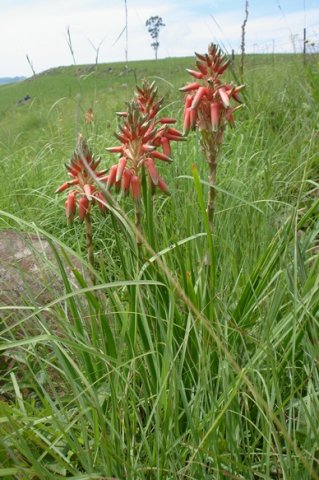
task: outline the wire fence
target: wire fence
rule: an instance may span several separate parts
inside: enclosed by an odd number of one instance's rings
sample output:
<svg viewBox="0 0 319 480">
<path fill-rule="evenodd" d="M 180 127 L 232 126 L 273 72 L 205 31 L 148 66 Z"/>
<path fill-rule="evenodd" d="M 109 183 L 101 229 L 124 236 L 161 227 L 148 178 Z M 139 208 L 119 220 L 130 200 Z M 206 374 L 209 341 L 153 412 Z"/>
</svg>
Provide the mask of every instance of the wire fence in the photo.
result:
<svg viewBox="0 0 319 480">
<path fill-rule="evenodd" d="M 265 54 L 274 53 L 304 53 L 308 54 L 315 53 L 319 53 L 319 22 L 306 27 L 305 29 L 298 32 L 293 32 L 269 39 L 265 41 L 251 43 L 247 41 L 246 48 L 247 53 L 261 53 Z"/>
</svg>

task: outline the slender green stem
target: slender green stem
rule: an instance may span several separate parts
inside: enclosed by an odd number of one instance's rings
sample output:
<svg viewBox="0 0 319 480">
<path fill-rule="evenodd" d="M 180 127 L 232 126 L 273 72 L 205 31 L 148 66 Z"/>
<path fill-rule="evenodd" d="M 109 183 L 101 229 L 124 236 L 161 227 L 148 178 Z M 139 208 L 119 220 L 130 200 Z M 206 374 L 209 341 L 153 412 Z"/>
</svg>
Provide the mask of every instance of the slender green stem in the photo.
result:
<svg viewBox="0 0 319 480">
<path fill-rule="evenodd" d="M 93 232 L 91 218 L 89 214 L 87 214 L 84 219 L 85 225 L 86 247 L 87 247 L 88 259 L 90 264 L 94 269 L 95 265 L 94 255 L 93 238 Z M 95 282 L 95 277 L 93 273 L 90 273 L 90 277 L 92 281 L 93 285 Z"/>
<path fill-rule="evenodd" d="M 141 218 L 142 220 L 141 205 L 141 204 L 139 200 L 138 199 L 135 203 L 135 225 L 137 229 L 140 234 L 142 233 Z M 140 236 L 137 236 L 137 244 L 140 245 L 142 243 L 140 239 Z"/>
<path fill-rule="evenodd" d="M 207 213 L 211 231 L 213 231 L 213 223 L 215 210 L 215 206 L 216 188 L 215 190 L 216 181 L 217 159 L 215 158 L 211 158 L 208 164 L 209 166 L 209 170 L 208 179 L 210 186 L 209 186 L 207 206 Z"/>
<path fill-rule="evenodd" d="M 142 216 L 141 203 L 140 199 L 136 199 L 135 202 L 135 218 L 136 236 L 136 240 L 138 252 L 138 259 L 141 258 L 142 247 L 143 243 L 142 238 L 143 237 L 142 230 Z"/>
<path fill-rule="evenodd" d="M 213 232 L 213 225 L 215 206 L 216 189 L 215 188 L 216 183 L 217 163 L 220 152 L 221 145 L 220 140 L 222 136 L 223 131 L 213 132 L 204 130 L 202 131 L 201 146 L 203 152 L 209 167 L 208 180 L 210 185 L 208 194 L 207 207 L 207 213 L 210 226 L 211 232 Z"/>
<path fill-rule="evenodd" d="M 223 131 L 213 132 L 204 130 L 200 133 L 202 134 L 201 141 L 201 147 L 209 167 L 208 179 L 209 185 L 207 204 L 206 210 L 210 231 L 212 235 L 214 228 L 214 219 L 215 207 L 216 191 L 215 187 L 216 185 L 217 163 L 220 152 L 221 143 L 220 140 L 221 140 Z M 210 258 L 209 252 L 207 252 L 205 258 L 205 262 L 207 265 L 211 265 L 214 259 Z"/>
</svg>

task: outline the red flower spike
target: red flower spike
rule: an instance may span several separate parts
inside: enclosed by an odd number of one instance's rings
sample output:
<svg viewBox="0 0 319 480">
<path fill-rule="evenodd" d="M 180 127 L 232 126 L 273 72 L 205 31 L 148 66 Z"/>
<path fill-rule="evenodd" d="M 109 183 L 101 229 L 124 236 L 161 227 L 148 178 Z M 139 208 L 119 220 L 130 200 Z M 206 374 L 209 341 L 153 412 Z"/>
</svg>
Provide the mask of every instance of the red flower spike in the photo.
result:
<svg viewBox="0 0 319 480">
<path fill-rule="evenodd" d="M 145 81 L 141 87 L 137 87 L 134 98 L 128 105 L 128 111 L 122 114 L 122 123 L 119 129 L 120 133 L 116 136 L 121 143 L 121 145 L 106 149 L 112 153 L 120 153 L 121 157 L 117 166 L 111 167 L 108 176 L 107 184 L 110 189 L 113 184 L 116 190 L 119 186 L 119 180 L 121 190 L 126 193 L 130 191 L 131 197 L 137 195 L 135 188 L 137 181 L 135 177 L 139 178 L 139 188 L 141 188 L 141 178 L 143 167 L 150 168 L 151 172 L 149 177 L 152 184 L 152 178 L 157 184 L 157 176 L 155 164 L 156 160 L 171 162 L 171 146 L 170 142 L 183 139 L 182 133 L 175 129 L 171 129 L 170 125 L 174 124 L 176 120 L 170 117 L 160 117 L 160 115 L 163 99 L 157 99 L 157 90 L 155 83 L 149 84 Z M 117 168 L 117 175 L 113 177 L 113 168 Z M 133 177 L 134 179 L 133 183 L 131 187 Z M 193 96 L 190 95 L 192 101 Z"/>
<path fill-rule="evenodd" d="M 208 54 L 201 54 L 195 53 L 196 57 L 196 65 L 199 71 L 187 69 L 191 76 L 195 77 L 198 81 L 186 85 L 179 90 L 186 92 L 184 108 L 184 134 L 197 126 L 202 132 L 204 130 L 216 133 L 216 142 L 220 142 L 227 122 L 233 125 L 233 115 L 235 108 L 230 104 L 234 101 L 240 104 L 239 92 L 244 86 L 234 86 L 222 82 L 222 76 L 231 62 L 225 58 L 217 45 L 212 44 L 208 46 Z"/>
<path fill-rule="evenodd" d="M 76 149 L 73 154 L 70 163 L 65 165 L 72 180 L 66 182 L 59 187 L 56 192 L 60 193 L 72 186 L 72 190 L 69 194 L 65 203 L 66 215 L 69 223 L 73 221 L 78 205 L 78 213 L 81 220 L 83 220 L 90 210 L 91 205 L 94 205 L 95 199 L 99 192 L 99 188 L 96 184 L 96 178 L 106 181 L 105 171 L 96 171 L 100 160 L 95 160 L 93 156 L 81 134 L 79 134 Z"/>
</svg>

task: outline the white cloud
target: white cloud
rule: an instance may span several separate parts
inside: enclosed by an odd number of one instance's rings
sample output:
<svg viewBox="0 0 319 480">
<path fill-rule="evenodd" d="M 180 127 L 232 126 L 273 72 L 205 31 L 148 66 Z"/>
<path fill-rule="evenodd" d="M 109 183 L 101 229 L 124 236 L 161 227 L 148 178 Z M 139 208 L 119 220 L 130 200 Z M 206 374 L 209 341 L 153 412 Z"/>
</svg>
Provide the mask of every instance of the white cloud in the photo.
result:
<svg viewBox="0 0 319 480">
<path fill-rule="evenodd" d="M 3 2 L 0 20 L 0 76 L 31 74 L 25 55 L 29 55 L 37 72 L 56 66 L 71 64 L 72 58 L 66 42 L 66 27 L 70 27 L 74 51 L 77 63 L 93 63 L 95 59 L 95 52 L 89 40 L 96 46 L 104 39 L 100 52 L 99 61 L 104 62 L 125 61 L 125 34 L 114 44 L 125 24 L 124 2 L 105 0 L 57 0 L 53 1 L 37 0 L 25 0 L 19 4 L 18 0 L 0 0 Z M 184 0 L 182 4 L 177 0 L 164 0 L 154 6 L 149 0 L 137 0 L 128 2 L 128 35 L 129 39 L 128 52 L 129 60 L 152 58 L 154 53 L 150 45 L 151 41 L 145 25 L 146 19 L 153 15 L 161 15 L 166 26 L 161 29 L 159 39 L 160 43 L 159 56 L 192 56 L 195 51 L 205 51 L 208 44 L 212 41 L 223 43 L 229 52 L 233 48 L 239 52 L 243 9 L 225 13 L 214 13 L 214 20 L 211 15 L 218 7 L 222 10 L 222 2 L 202 0 L 197 2 Z M 260 17 L 252 10 L 248 19 L 246 34 L 247 51 L 270 51 L 274 44 L 276 51 L 293 51 L 292 35 L 298 34 L 302 38 L 304 15 L 303 11 L 283 15 L 277 8 L 272 15 Z M 319 7 L 307 10 L 307 18 L 319 29 Z"/>
</svg>

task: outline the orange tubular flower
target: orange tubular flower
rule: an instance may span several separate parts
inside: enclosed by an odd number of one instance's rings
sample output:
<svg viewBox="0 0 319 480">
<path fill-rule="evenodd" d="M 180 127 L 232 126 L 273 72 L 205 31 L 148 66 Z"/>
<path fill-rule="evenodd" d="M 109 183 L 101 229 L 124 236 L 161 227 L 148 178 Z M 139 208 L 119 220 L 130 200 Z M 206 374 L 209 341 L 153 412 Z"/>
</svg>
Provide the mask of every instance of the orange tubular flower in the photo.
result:
<svg viewBox="0 0 319 480">
<path fill-rule="evenodd" d="M 123 118 L 119 133 L 114 134 L 122 145 L 107 148 L 108 152 L 120 154 L 118 164 L 110 167 L 107 183 L 108 189 L 115 185 L 115 189 L 119 187 L 124 194 L 130 193 L 133 199 L 138 200 L 141 195 L 141 171 L 144 166 L 153 188 L 157 187 L 165 193 L 169 193 L 166 184 L 161 178 L 156 168 L 154 160 L 160 160 L 166 162 L 172 162 L 170 142 L 184 140 L 182 133 L 171 126 L 176 120 L 172 118 L 157 118 L 162 104 L 162 99 L 156 101 L 157 91 L 156 85 L 145 82 L 142 87 L 138 87 L 134 99 L 129 103 L 127 112 L 117 112 Z"/>
<path fill-rule="evenodd" d="M 171 149 L 170 145 L 170 141 L 184 141 L 185 139 L 181 132 L 170 126 L 176 122 L 175 118 L 167 117 L 157 118 L 163 102 L 163 98 L 157 101 L 156 99 L 157 95 L 157 88 L 154 81 L 150 86 L 146 80 L 141 87 L 137 87 L 136 90 L 135 99 L 139 107 L 140 112 L 146 115 L 153 123 L 153 128 L 157 127 L 157 132 L 155 137 L 152 142 L 153 146 L 162 148 L 165 155 L 170 156 Z"/>
<path fill-rule="evenodd" d="M 90 109 L 89 107 L 85 114 L 85 122 L 88 124 L 93 122 L 94 118 L 94 115 L 93 110 L 90 106 Z"/>
<path fill-rule="evenodd" d="M 75 217 L 77 209 L 79 218 L 83 221 L 90 211 L 92 205 L 97 203 L 101 212 L 106 211 L 104 196 L 99 190 L 95 183 L 94 177 L 103 182 L 107 182 L 108 178 L 105 171 L 96 171 L 101 160 L 95 160 L 93 156 L 81 134 L 79 134 L 77 147 L 71 159 L 70 163 L 65 165 L 71 180 L 64 183 L 56 190 L 56 194 L 62 192 L 70 188 L 72 188 L 68 195 L 65 205 L 67 219 L 70 224 Z"/>
<path fill-rule="evenodd" d="M 232 100 L 240 104 L 240 102 L 238 94 L 243 87 L 243 85 L 237 87 L 227 84 L 222 83 L 221 77 L 229 65 L 229 62 L 222 53 L 218 46 L 211 44 L 208 48 L 208 53 L 204 55 L 195 53 L 197 59 L 196 62 L 198 70 L 186 70 L 197 80 L 179 89 L 183 92 L 187 93 L 185 100 L 184 117 L 184 133 L 197 127 L 201 130 L 213 132 L 220 132 L 216 139 L 220 142 L 222 141 L 222 134 L 225 128 L 227 122 L 233 127 L 233 113 L 239 108 L 238 106 L 232 107 Z"/>
</svg>

